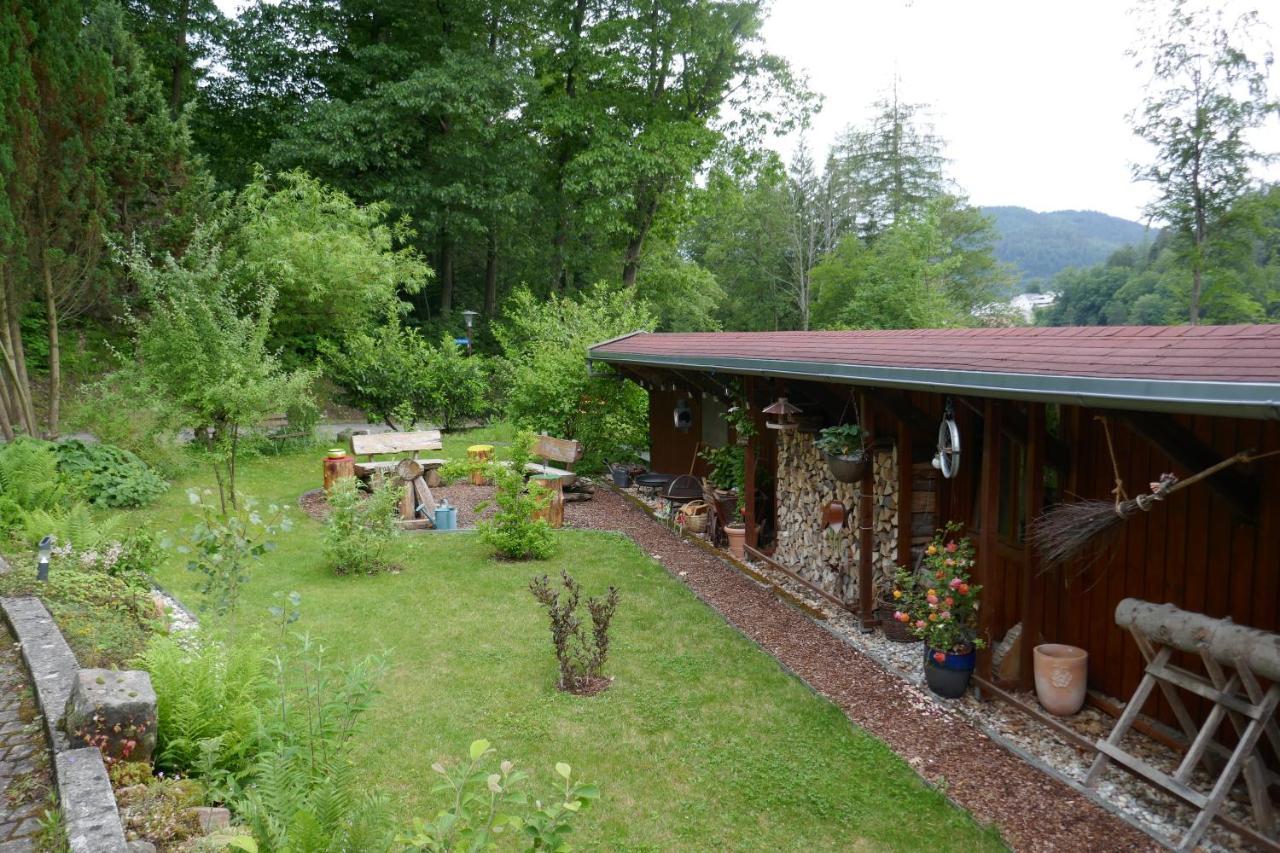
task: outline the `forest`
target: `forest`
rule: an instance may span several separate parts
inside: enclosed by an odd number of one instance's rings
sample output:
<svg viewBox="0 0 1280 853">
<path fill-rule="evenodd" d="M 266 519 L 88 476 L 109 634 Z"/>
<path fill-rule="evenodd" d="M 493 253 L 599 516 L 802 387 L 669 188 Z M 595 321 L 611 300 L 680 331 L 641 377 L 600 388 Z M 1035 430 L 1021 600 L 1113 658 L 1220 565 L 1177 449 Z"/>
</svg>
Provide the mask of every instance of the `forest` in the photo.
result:
<svg viewBox="0 0 1280 853">
<path fill-rule="evenodd" d="M 229 18 L 210 0 L 5 0 L 0 32 L 8 64 L 1 82 L 0 192 L 0 433 L 58 434 L 64 425 L 110 431 L 83 421 L 76 389 L 140 400 L 186 399 L 157 366 L 167 360 L 194 385 L 199 369 L 244 388 L 245 363 L 285 384 L 229 405 L 188 400 L 204 420 L 294 399 L 284 391 L 323 378 L 348 402 L 387 422 L 467 418 L 481 403 L 442 401 L 441 385 L 492 407 L 539 396 L 516 387 L 532 348 L 575 345 L 642 326 L 663 330 L 893 328 L 1019 322 L 1003 305 L 1035 262 L 1102 256 L 1094 237 L 1085 256 L 1045 239 L 1025 250 L 1021 271 L 1007 262 L 1008 208 L 984 214 L 949 175 L 946 145 L 926 103 L 909 102 L 892 83 L 857 122 L 831 140 L 810 140 L 804 130 L 823 99 L 760 39 L 767 8 L 747 0 L 529 0 L 424 4 L 367 0 L 256 2 Z M 1154 187 L 1152 242 L 1120 249 L 1099 265 L 1066 270 L 1042 286 L 1062 294 L 1042 323 L 1255 322 L 1278 316 L 1278 192 L 1258 184 L 1252 168 L 1269 156 L 1249 146 L 1250 133 L 1277 113 L 1267 89 L 1268 59 L 1245 37 L 1255 16 L 1190 15 L 1150 10 L 1133 52 L 1153 81 L 1130 119 L 1157 156 L 1133 175 Z M 434 363 L 437 376 L 458 374 L 457 343 L 466 337 L 507 376 L 409 387 L 392 365 Z M 201 367 L 181 363 L 187 348 L 213 340 Z M 785 159 L 781 139 L 801 139 Z"/>
</svg>

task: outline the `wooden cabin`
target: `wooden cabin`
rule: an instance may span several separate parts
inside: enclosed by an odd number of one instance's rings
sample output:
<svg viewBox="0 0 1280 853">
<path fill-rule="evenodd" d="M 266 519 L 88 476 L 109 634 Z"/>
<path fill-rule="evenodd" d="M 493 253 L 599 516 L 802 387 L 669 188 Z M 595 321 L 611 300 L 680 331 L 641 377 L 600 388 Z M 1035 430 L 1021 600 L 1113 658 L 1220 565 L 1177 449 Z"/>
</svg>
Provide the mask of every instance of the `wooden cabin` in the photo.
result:
<svg viewBox="0 0 1280 853">
<path fill-rule="evenodd" d="M 1113 622 L 1117 602 L 1130 595 L 1272 631 L 1280 630 L 1280 456 L 1233 466 L 1130 518 L 1089 556 L 1047 571 L 1027 541 L 1027 526 L 1055 501 L 1111 499 L 1118 479 L 1128 496 L 1144 493 L 1166 471 L 1183 479 L 1239 452 L 1280 450 L 1280 325 L 1256 326 L 1032 328 L 877 331 L 634 334 L 593 346 L 588 357 L 649 390 L 651 468 L 666 473 L 706 472 L 696 449 L 735 440 L 722 419 L 727 407 L 745 402 L 757 428 L 746 446 L 748 543 L 757 557 L 771 560 L 874 625 L 877 593 L 884 594 L 896 565 L 907 564 L 945 521 L 962 522 L 977 547 L 977 580 L 985 586 L 980 628 L 993 645 L 1021 625 L 1018 683 L 1029 686 L 1035 642 L 1065 642 L 1088 650 L 1095 701 L 1129 697 L 1143 672 L 1139 650 Z M 832 481 L 812 443 L 820 427 L 855 420 L 871 435 L 873 459 L 861 483 L 850 486 Z M 962 442 L 958 470 L 948 479 L 933 466 L 940 422 L 951 411 Z M 767 429 L 763 409 L 783 396 L 800 409 L 795 430 Z M 822 504 L 836 498 L 857 509 L 839 537 L 822 531 Z M 979 676 L 998 684 L 990 650 L 979 658 Z M 1173 723 L 1162 698 L 1149 703 L 1147 712 Z M 673 418 L 677 406 L 693 415 Z"/>
</svg>

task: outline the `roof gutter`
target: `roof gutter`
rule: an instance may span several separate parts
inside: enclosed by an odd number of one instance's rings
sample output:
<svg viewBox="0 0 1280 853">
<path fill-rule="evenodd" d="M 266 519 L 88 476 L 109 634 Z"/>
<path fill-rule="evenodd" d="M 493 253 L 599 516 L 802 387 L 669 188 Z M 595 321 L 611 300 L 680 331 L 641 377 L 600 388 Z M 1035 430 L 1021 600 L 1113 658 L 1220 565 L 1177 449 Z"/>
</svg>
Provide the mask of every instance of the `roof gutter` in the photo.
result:
<svg viewBox="0 0 1280 853">
<path fill-rule="evenodd" d="M 599 352 L 602 343 L 588 350 L 588 359 L 612 363 L 765 376 L 1012 399 L 1130 410 L 1197 413 L 1280 421 L 1280 385 L 1272 383 L 1224 382 L 1142 379 L 991 372 L 927 368 L 912 368 L 819 362 L 720 357 L 654 355 L 620 352 Z"/>
</svg>

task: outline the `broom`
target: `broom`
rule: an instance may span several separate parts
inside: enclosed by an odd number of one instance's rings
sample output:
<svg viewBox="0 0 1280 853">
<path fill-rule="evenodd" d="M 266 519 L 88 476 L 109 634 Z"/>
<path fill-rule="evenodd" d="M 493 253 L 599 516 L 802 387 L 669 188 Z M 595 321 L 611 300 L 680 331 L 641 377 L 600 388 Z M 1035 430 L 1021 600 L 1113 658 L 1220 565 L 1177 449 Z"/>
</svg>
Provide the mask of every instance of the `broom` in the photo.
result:
<svg viewBox="0 0 1280 853">
<path fill-rule="evenodd" d="M 1058 504 L 1049 509 L 1032 523 L 1028 536 L 1029 542 L 1040 554 L 1045 569 L 1060 565 L 1077 556 L 1089 546 L 1117 533 L 1127 519 L 1139 511 L 1149 511 L 1156 503 L 1181 490 L 1234 465 L 1248 463 L 1280 453 L 1275 451 L 1257 455 L 1248 450 L 1236 454 L 1183 480 L 1170 473 L 1163 474 L 1159 480 L 1150 484 L 1151 492 L 1128 500 L 1117 472 L 1114 501 L 1088 500 Z"/>
</svg>

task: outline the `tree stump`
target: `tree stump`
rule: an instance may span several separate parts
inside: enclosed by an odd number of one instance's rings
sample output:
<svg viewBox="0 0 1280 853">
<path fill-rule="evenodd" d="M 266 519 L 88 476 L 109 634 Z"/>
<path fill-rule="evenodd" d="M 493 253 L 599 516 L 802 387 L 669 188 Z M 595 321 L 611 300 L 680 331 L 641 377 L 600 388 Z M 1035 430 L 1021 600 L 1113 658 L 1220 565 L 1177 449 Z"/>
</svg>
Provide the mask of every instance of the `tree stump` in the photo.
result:
<svg viewBox="0 0 1280 853">
<path fill-rule="evenodd" d="M 325 457 L 323 464 L 323 486 L 326 493 L 330 493 L 334 484 L 341 477 L 354 477 L 354 458 L 349 455 L 344 455 L 339 457 Z"/>
<path fill-rule="evenodd" d="M 468 463 L 478 466 L 488 462 L 492 457 L 494 449 L 493 445 L 472 445 L 467 448 Z M 470 482 L 474 485 L 481 486 L 489 484 L 484 471 L 477 468 L 470 473 Z"/>
<path fill-rule="evenodd" d="M 544 518 L 553 529 L 563 527 L 565 497 L 560 477 L 555 475 L 545 475 L 531 478 L 531 483 L 535 483 L 547 490 L 551 495 L 546 507 L 533 513 L 533 519 Z"/>
</svg>

